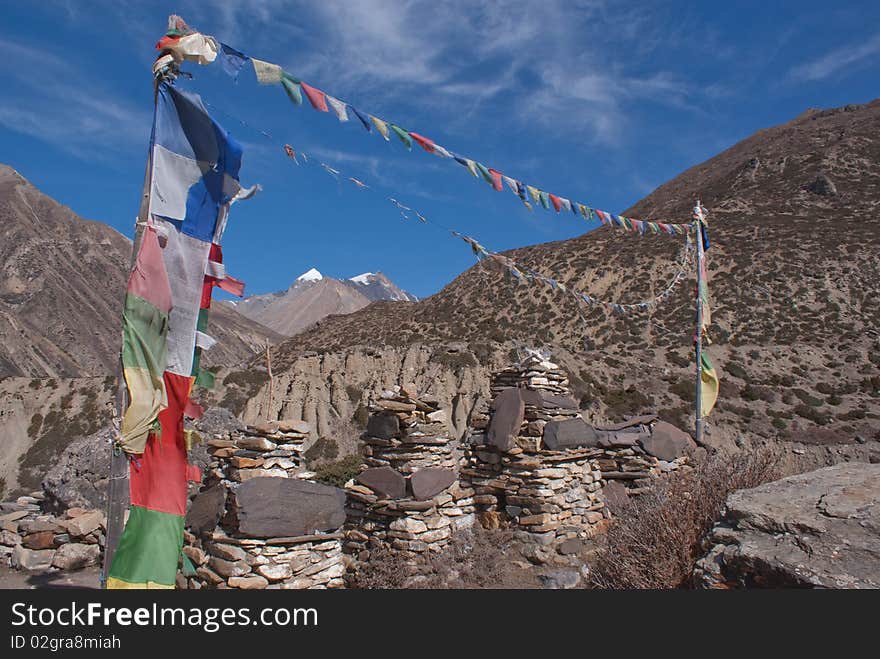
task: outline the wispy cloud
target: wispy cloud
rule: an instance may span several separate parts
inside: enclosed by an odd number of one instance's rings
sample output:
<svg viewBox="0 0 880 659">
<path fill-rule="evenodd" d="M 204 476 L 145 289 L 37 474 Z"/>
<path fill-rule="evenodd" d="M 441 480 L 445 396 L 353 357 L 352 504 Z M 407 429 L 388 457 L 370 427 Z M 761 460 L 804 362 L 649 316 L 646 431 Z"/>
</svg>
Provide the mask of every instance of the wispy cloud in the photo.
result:
<svg viewBox="0 0 880 659">
<path fill-rule="evenodd" d="M 880 31 L 870 39 L 856 43 L 852 43 L 832 51 L 820 57 L 794 67 L 790 72 L 790 78 L 801 81 L 816 81 L 825 79 L 853 64 L 860 63 L 871 57 L 880 55 Z"/>
<path fill-rule="evenodd" d="M 87 160 L 111 160 L 119 151 L 136 143 L 143 143 L 150 124 L 149 114 L 120 99 L 115 98 L 113 93 L 76 69 L 71 63 L 51 51 L 0 38 L 0 59 L 9 62 L 29 62 L 27 67 L 10 67 L 7 71 L 7 93 L 0 102 L 0 124 L 10 130 L 31 136 Z"/>
</svg>

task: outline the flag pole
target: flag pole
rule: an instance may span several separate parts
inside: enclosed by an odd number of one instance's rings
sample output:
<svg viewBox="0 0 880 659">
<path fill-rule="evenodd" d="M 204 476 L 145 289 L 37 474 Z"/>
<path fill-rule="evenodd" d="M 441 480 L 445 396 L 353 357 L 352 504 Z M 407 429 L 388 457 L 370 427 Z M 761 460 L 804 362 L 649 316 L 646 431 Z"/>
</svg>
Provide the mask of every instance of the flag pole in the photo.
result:
<svg viewBox="0 0 880 659">
<path fill-rule="evenodd" d="M 702 336 L 703 316 L 702 297 L 701 293 L 703 282 L 702 282 L 704 250 L 701 233 L 701 225 L 703 214 L 701 200 L 697 198 L 694 210 L 694 228 L 697 247 L 696 270 L 696 332 L 695 337 L 696 371 L 695 420 L 695 440 L 698 445 L 703 445 L 702 389 L 701 381 L 702 363 Z"/>
<path fill-rule="evenodd" d="M 121 421 L 130 401 L 124 375 L 121 349 L 117 367 L 117 389 L 115 399 L 114 439 L 111 449 L 110 471 L 107 496 L 106 531 L 104 554 L 100 581 L 102 590 L 106 588 L 110 568 L 124 528 L 129 470 L 129 462 L 128 457 L 119 444 L 121 437 Z M 151 130 L 150 146 L 146 163 L 142 196 L 135 224 L 129 271 L 134 267 L 144 227 L 149 214 L 152 173 L 152 153 L 153 135 Z M 158 82 L 166 67 L 168 56 L 160 54 L 153 66 L 153 91 L 154 125 L 158 94 Z"/>
</svg>

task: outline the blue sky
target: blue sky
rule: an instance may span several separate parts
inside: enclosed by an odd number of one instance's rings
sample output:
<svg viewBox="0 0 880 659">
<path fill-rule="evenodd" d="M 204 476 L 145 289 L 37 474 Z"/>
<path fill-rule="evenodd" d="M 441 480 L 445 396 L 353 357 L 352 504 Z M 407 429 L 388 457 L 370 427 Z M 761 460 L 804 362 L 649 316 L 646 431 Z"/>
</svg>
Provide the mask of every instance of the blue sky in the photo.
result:
<svg viewBox="0 0 880 659">
<path fill-rule="evenodd" d="M 806 109 L 867 102 L 879 95 L 880 2 L 611 2 L 579 0 L 442 1 L 312 0 L 48 1 L 37 3 L 2 0 L 0 32 L 4 90 L 0 98 L 0 157 L 44 191 L 85 217 L 101 220 L 130 236 L 139 200 L 151 118 L 150 66 L 169 13 L 180 13 L 193 27 L 254 57 L 271 61 L 327 92 L 525 182 L 605 210 L 620 212 L 667 180 L 764 127 L 788 121 Z M 247 282 L 250 294 L 280 289 L 310 267 L 340 278 L 378 269 L 418 296 L 433 294 L 474 261 L 466 245 L 401 217 L 385 198 L 392 195 L 437 223 L 477 236 L 487 247 L 498 250 L 577 236 L 589 227 L 569 215 L 526 211 L 510 191 L 499 193 L 467 174 L 465 168 L 365 132 L 356 120 L 341 125 L 332 115 L 290 105 L 280 87 L 259 86 L 247 66 L 236 84 L 216 66 L 187 65 L 195 79 L 179 83 L 200 93 L 245 147 L 242 183 L 262 183 L 262 194 L 234 208 L 223 245 L 229 272 Z M 340 184 L 318 168 L 297 167 L 283 157 L 284 142 L 374 186 L 376 194 Z M 224 116 L 221 110 L 272 134 L 272 141 Z"/>
</svg>

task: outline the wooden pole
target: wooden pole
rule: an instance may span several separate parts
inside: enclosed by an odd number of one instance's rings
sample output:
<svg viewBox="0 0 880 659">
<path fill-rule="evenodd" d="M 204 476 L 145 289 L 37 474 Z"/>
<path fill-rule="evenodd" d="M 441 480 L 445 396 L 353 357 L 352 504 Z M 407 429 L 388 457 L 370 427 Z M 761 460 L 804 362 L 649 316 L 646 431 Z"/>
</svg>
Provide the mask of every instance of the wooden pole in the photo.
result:
<svg viewBox="0 0 880 659">
<path fill-rule="evenodd" d="M 269 416 L 271 412 L 273 404 L 273 396 L 274 380 L 272 370 L 271 359 L 270 344 L 268 339 L 265 344 L 265 351 L 268 376 L 269 380 L 268 403 L 266 415 L 266 421 L 270 420 Z"/>
<path fill-rule="evenodd" d="M 106 532 L 103 562 L 101 576 L 101 588 L 105 588 L 114 555 L 124 528 L 129 470 L 128 455 L 118 446 L 118 435 L 114 440 L 111 452 L 111 459 L 107 498 Z M 134 267 L 143 230 L 143 224 L 148 219 L 152 172 L 152 135 L 146 164 L 142 196 L 135 224 L 129 271 Z M 121 433 L 121 421 L 129 402 L 128 392 L 124 378 L 121 350 L 117 370 L 117 390 L 115 401 L 116 431 Z M 156 109 L 158 86 L 158 81 L 155 77 L 153 82 L 154 102 L 154 121 Z"/>
<path fill-rule="evenodd" d="M 696 364 L 695 428 L 695 439 L 698 445 L 703 445 L 702 391 L 701 380 L 702 338 L 703 313 L 701 292 L 704 254 L 701 230 L 701 224 L 703 216 L 701 201 L 697 199 L 694 211 L 695 220 L 694 227 L 697 247 L 696 270 L 696 329 L 695 342 Z"/>
</svg>

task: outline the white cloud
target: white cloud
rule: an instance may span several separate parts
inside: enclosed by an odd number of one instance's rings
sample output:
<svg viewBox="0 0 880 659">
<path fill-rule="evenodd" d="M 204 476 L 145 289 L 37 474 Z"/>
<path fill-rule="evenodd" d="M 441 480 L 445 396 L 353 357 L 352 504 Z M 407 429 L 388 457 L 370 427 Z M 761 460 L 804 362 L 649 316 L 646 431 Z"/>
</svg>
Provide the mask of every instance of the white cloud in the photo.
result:
<svg viewBox="0 0 880 659">
<path fill-rule="evenodd" d="M 804 81 L 815 81 L 825 79 L 845 68 L 873 56 L 880 54 L 880 33 L 876 33 L 871 39 L 850 44 L 832 51 L 818 58 L 794 67 L 789 74 L 792 79 Z"/>
</svg>

